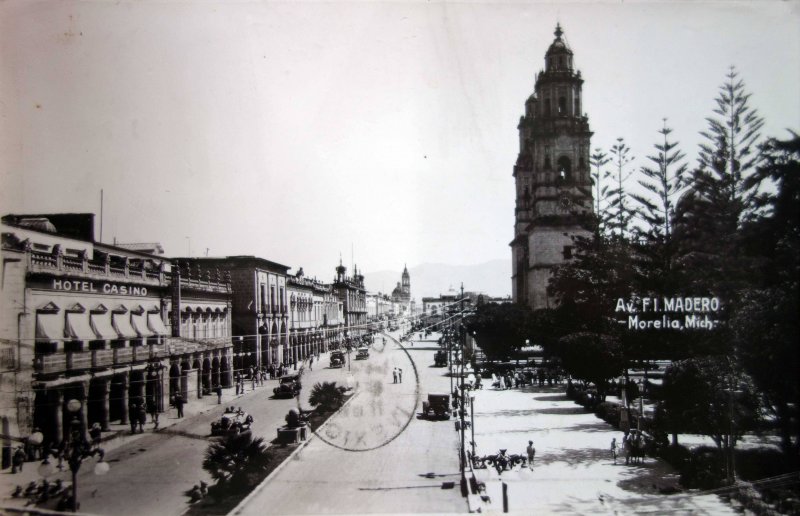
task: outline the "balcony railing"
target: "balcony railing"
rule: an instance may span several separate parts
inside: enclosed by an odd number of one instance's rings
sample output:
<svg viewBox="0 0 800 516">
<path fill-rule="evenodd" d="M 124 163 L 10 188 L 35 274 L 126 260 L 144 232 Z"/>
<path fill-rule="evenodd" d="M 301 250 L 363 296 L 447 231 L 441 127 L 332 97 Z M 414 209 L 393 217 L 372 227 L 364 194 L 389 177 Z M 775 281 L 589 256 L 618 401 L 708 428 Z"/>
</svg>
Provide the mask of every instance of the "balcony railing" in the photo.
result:
<svg viewBox="0 0 800 516">
<path fill-rule="evenodd" d="M 87 256 L 76 256 L 30 251 L 28 255 L 30 271 L 35 272 L 61 273 L 73 275 L 77 273 L 90 277 L 122 279 L 153 285 L 163 286 L 169 284 L 171 278 L 168 271 L 145 268 L 144 264 L 132 264 L 127 262 L 123 264 L 112 263 L 108 261 L 90 261 Z"/>
<path fill-rule="evenodd" d="M 159 344 L 78 351 L 58 351 L 53 353 L 41 352 L 35 354 L 34 363 L 34 369 L 37 374 L 48 375 L 87 372 L 94 369 L 125 366 L 153 359 L 165 358 L 171 355 L 181 355 L 232 347 L 231 337 L 220 337 L 220 338 L 198 341 L 176 338 L 166 338 Z"/>
</svg>

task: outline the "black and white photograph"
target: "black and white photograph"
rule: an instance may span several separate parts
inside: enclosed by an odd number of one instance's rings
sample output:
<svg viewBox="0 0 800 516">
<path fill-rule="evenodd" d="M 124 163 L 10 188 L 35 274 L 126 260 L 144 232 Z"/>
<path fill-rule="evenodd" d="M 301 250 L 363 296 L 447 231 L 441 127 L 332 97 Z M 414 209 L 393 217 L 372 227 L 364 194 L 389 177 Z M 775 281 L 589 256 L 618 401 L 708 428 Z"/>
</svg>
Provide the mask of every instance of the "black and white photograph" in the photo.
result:
<svg viewBox="0 0 800 516">
<path fill-rule="evenodd" d="M 800 515 L 800 4 L 797 0 L 569 1 L 1 0 L 0 22 L 0 514 L 41 516 L 67 514 L 136 516 L 434 514 L 597 514 Z"/>
</svg>

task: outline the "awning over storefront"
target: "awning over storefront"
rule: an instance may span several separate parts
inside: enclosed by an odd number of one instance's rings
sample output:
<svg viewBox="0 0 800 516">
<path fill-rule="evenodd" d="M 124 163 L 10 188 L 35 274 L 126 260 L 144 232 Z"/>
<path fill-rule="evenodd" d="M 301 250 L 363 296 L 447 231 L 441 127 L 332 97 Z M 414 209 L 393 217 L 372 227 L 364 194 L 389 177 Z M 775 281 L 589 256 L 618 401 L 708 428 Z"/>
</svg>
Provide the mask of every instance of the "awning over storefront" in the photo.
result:
<svg viewBox="0 0 800 516">
<path fill-rule="evenodd" d="M 36 323 L 35 336 L 38 341 L 61 341 L 64 335 L 63 315 L 51 312 L 38 312 L 36 315 Z"/>
<path fill-rule="evenodd" d="M 113 340 L 119 338 L 119 336 L 112 326 L 111 319 L 112 315 L 110 312 L 100 313 L 96 313 L 92 312 L 90 316 L 90 324 L 94 331 L 98 336 L 99 339 L 108 340 Z"/>
<path fill-rule="evenodd" d="M 151 331 L 157 335 L 169 335 L 169 332 L 163 322 L 158 312 L 148 312 L 147 315 L 147 319 L 148 325 Z"/>
<path fill-rule="evenodd" d="M 131 320 L 134 331 L 135 330 L 139 337 L 148 337 L 153 335 L 153 333 L 148 326 L 147 321 L 147 313 L 140 306 L 136 309 L 131 311 Z"/>
<path fill-rule="evenodd" d="M 131 325 L 130 316 L 127 310 L 123 312 L 115 310 L 112 316 L 112 325 L 117 334 L 117 338 L 126 339 L 138 338 L 138 335 Z"/>
<path fill-rule="evenodd" d="M 66 313 L 66 318 L 65 337 L 76 340 L 88 341 L 95 340 L 97 336 L 90 326 L 89 317 L 90 314 L 84 310 L 83 312 L 71 311 Z"/>
</svg>

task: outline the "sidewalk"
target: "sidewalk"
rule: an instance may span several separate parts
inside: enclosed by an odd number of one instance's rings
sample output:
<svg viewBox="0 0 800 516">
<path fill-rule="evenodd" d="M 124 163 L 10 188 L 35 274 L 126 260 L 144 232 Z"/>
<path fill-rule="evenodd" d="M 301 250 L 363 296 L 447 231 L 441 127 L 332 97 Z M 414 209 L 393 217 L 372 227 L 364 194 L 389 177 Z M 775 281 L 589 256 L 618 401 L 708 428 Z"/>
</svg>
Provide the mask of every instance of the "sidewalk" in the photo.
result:
<svg viewBox="0 0 800 516">
<path fill-rule="evenodd" d="M 498 473 L 492 468 L 474 470 L 477 480 L 484 483 L 489 500 L 480 504 L 484 512 L 502 510 L 502 483 L 507 484 L 510 512 L 589 514 L 599 513 L 614 514 L 660 513 L 671 512 L 706 514 L 736 514 L 736 510 L 715 495 L 692 492 L 670 495 L 666 488 L 677 484 L 677 475 L 666 463 L 649 457 L 641 464 L 626 465 L 623 458 L 618 458 L 615 465 L 608 448 L 613 437 L 620 441 L 623 434 L 567 398 L 564 393 L 565 385 L 548 387 L 526 387 L 500 391 L 492 388 L 475 391 L 474 412 L 474 430 L 478 456 L 496 454 L 501 449 L 507 449 L 508 454 L 524 454 L 529 439 L 534 442 L 536 453 L 533 467 Z"/>
</svg>

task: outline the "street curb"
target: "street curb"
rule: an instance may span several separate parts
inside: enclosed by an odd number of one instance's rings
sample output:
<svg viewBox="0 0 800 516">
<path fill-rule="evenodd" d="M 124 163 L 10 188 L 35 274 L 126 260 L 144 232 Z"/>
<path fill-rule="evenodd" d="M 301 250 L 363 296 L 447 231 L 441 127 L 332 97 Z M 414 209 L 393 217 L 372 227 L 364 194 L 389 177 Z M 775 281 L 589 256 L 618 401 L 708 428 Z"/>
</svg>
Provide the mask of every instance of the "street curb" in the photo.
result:
<svg viewBox="0 0 800 516">
<path fill-rule="evenodd" d="M 316 431 L 312 431 L 308 439 L 302 443 L 289 455 L 257 486 L 235 507 L 226 514 L 230 516 L 243 513 L 244 507 L 251 499 L 255 497 L 266 484 L 271 481 L 274 476 L 297 454 L 306 446 L 310 443 L 315 436 L 316 432 L 321 430 L 340 412 L 345 408 L 350 401 L 356 397 L 355 392 L 338 410 L 325 420 L 325 421 Z M 180 514 L 184 514 L 190 509 L 188 509 Z"/>
</svg>

